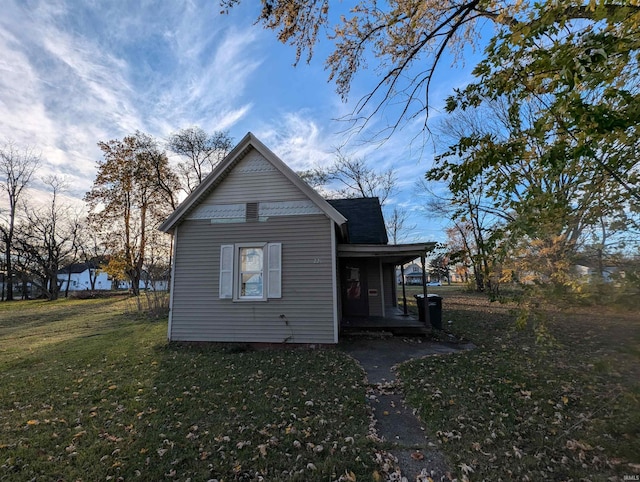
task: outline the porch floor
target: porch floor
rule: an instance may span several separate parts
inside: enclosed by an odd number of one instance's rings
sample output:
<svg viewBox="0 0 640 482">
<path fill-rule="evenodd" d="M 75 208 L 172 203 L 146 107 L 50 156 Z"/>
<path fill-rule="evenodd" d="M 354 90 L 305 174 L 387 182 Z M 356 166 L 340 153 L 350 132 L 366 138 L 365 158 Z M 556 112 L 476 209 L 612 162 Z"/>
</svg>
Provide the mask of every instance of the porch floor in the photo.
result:
<svg viewBox="0 0 640 482">
<path fill-rule="evenodd" d="M 410 313 L 405 316 L 400 308 L 387 309 L 386 316 L 350 317 L 343 317 L 341 324 L 341 331 L 345 333 L 351 333 L 359 331 L 387 331 L 397 335 L 426 335 L 431 331 L 424 322 L 420 322 L 416 316 Z"/>
</svg>

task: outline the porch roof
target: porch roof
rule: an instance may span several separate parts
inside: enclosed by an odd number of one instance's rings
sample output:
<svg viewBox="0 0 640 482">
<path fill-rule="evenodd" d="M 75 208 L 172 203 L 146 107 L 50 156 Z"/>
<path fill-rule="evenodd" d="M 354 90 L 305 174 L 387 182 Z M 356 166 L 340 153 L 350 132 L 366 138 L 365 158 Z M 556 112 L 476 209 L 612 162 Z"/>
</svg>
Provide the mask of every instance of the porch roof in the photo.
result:
<svg viewBox="0 0 640 482">
<path fill-rule="evenodd" d="M 338 244 L 337 251 L 339 258 L 379 258 L 385 263 L 397 265 L 406 263 L 424 255 L 435 248 L 436 242 L 425 242 L 423 243 L 391 245 L 369 244 Z"/>
</svg>

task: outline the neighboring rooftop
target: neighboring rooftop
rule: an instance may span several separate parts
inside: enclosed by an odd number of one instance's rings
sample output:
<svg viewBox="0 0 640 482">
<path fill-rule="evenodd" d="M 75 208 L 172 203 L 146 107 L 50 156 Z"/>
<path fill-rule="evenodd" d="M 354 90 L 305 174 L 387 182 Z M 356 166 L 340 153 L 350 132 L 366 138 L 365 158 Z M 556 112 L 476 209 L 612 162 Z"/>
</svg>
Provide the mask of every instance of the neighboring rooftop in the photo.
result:
<svg viewBox="0 0 640 482">
<path fill-rule="evenodd" d="M 332 199 L 326 201 L 347 219 L 347 224 L 349 240 L 349 244 L 388 244 L 388 239 L 384 219 L 378 197 L 368 198 Z"/>
<path fill-rule="evenodd" d="M 98 267 L 90 263 L 74 263 L 64 267 L 58 271 L 61 274 L 66 274 L 70 273 L 75 274 L 81 273 L 88 269 L 94 269 Z"/>
</svg>

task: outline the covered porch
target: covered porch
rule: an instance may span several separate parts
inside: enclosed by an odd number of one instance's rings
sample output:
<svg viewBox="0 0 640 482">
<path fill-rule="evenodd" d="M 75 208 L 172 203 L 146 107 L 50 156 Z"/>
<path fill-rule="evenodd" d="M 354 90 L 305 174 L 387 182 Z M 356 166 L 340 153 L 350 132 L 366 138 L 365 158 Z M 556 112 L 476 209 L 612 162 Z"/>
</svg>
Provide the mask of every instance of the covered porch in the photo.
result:
<svg viewBox="0 0 640 482">
<path fill-rule="evenodd" d="M 419 258 L 425 273 L 426 255 L 435 248 L 435 242 L 397 245 L 363 244 L 338 244 L 338 275 L 340 330 L 345 332 L 364 330 L 391 331 L 395 334 L 426 334 L 430 329 L 429 322 L 420 322 L 417 316 L 408 312 L 406 304 L 406 293 L 404 287 L 404 275 L 399 283 L 395 272 L 397 267 Z M 426 297 L 426 278 L 422 282 Z"/>
</svg>

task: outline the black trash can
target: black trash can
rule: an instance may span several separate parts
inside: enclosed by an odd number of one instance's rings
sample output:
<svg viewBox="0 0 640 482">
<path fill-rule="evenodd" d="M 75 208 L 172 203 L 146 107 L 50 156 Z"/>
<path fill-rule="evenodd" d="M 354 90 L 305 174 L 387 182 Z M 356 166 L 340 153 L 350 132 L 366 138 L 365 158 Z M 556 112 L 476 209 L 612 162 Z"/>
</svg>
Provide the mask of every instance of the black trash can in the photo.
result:
<svg viewBox="0 0 640 482">
<path fill-rule="evenodd" d="M 423 294 L 415 294 L 414 297 L 416 300 L 416 302 L 418 310 L 419 321 L 422 322 L 426 322 L 424 296 Z"/>
<path fill-rule="evenodd" d="M 428 301 L 429 319 L 432 327 L 439 330 L 442 330 L 442 297 L 435 294 L 427 294 Z M 426 323 L 426 316 L 424 294 L 416 294 L 415 297 L 418 309 L 419 321 Z"/>
<path fill-rule="evenodd" d="M 436 294 L 427 294 L 428 301 L 428 305 L 430 322 L 433 328 L 440 330 L 442 330 L 442 297 Z"/>
</svg>

